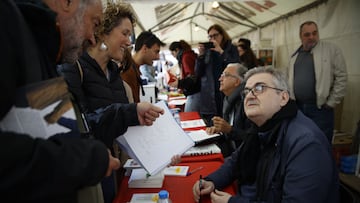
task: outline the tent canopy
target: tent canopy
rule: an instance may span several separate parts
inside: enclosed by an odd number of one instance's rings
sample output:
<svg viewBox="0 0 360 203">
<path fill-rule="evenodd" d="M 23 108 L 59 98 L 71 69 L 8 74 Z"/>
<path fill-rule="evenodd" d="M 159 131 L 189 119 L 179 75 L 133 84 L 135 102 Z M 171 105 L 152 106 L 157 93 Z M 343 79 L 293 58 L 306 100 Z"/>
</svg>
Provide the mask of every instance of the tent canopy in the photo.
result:
<svg viewBox="0 0 360 203">
<path fill-rule="evenodd" d="M 249 32 L 256 30 L 276 21 L 310 8 L 324 2 L 324 0 L 301 0 L 291 1 L 287 0 L 259 1 L 231 1 L 219 0 L 216 8 L 213 7 L 213 1 L 203 1 L 195 0 L 191 1 L 185 0 L 122 0 L 130 4 L 136 14 L 138 21 L 134 31 L 136 36 L 142 31 L 151 31 L 167 44 L 182 39 L 191 44 L 195 44 L 202 41 L 208 41 L 207 36 L 207 28 L 214 24 L 219 24 L 227 31 L 231 38 L 235 40 L 243 34 Z"/>
</svg>

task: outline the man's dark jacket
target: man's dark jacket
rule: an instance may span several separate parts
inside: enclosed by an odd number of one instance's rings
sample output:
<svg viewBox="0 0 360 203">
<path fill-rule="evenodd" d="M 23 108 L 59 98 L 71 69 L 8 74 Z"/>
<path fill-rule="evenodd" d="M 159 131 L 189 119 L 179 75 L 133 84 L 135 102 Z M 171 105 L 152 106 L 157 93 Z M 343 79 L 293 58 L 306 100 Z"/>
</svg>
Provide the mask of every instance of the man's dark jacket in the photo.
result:
<svg viewBox="0 0 360 203">
<path fill-rule="evenodd" d="M 257 179 L 264 172 L 265 176 L 265 184 L 259 186 L 265 187 L 265 198 L 260 201 L 255 200 L 256 184 L 252 185 L 243 184 L 238 186 L 238 193 L 229 199 L 228 203 L 245 203 L 252 202 L 271 203 L 306 202 L 329 203 L 337 203 L 339 196 L 338 184 L 339 186 L 338 172 L 333 159 L 331 148 L 326 137 L 318 127 L 312 121 L 298 110 L 295 118 L 282 121 L 275 144 L 275 152 L 273 158 L 263 159 L 257 165 L 265 166 L 264 163 L 268 163 L 266 172 L 263 171 L 266 167 L 261 167 L 257 168 Z M 233 183 L 236 179 L 235 170 L 238 158 L 244 145 L 241 145 L 225 162 L 220 168 L 205 178 L 214 182 L 216 188 L 220 190 Z M 263 132 L 258 135 L 264 137 L 268 137 L 270 132 Z"/>
<path fill-rule="evenodd" d="M 223 104 L 223 119 L 230 123 L 230 117 L 233 112 L 233 119 L 232 128 L 229 133 L 224 133 L 223 137 L 219 141 L 218 139 L 218 144 L 221 149 L 222 153 L 225 157 L 229 156 L 237 147 L 239 147 L 242 142 L 242 137 L 246 135 L 245 131 L 250 127 L 250 122 L 245 115 L 241 93 L 244 87 L 244 83 L 241 83 L 232 93 L 230 96 L 225 96 Z"/>
</svg>

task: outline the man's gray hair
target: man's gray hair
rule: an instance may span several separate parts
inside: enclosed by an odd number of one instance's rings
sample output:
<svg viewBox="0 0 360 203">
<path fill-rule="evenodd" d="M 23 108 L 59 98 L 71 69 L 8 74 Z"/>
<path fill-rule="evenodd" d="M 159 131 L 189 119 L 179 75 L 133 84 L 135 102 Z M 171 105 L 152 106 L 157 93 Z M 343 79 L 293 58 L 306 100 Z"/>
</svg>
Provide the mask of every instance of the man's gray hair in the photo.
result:
<svg viewBox="0 0 360 203">
<path fill-rule="evenodd" d="M 80 16 L 82 17 L 84 14 L 84 12 L 88 6 L 92 5 L 99 2 L 101 3 L 103 1 L 99 0 L 80 0 L 79 3 L 78 12 L 81 12 Z"/>
<path fill-rule="evenodd" d="M 266 73 L 272 75 L 275 88 L 281 89 L 285 91 L 290 92 L 290 89 L 288 84 L 288 80 L 285 74 L 281 71 L 273 68 L 258 67 L 250 70 L 245 74 L 245 81 L 246 81 L 252 76 L 256 74 L 262 73 Z"/>
<path fill-rule="evenodd" d="M 317 22 L 311 21 L 306 21 L 304 22 L 300 25 L 299 32 L 301 36 L 302 30 L 302 29 L 304 26 L 305 25 L 310 25 L 314 24 L 316 27 L 317 30 L 318 28 L 318 27 L 316 23 Z"/>
<path fill-rule="evenodd" d="M 236 68 L 236 72 L 237 74 L 241 79 L 242 81 L 244 78 L 245 73 L 249 70 L 245 67 L 245 66 L 239 63 L 230 63 L 225 67 L 234 67 Z"/>
</svg>

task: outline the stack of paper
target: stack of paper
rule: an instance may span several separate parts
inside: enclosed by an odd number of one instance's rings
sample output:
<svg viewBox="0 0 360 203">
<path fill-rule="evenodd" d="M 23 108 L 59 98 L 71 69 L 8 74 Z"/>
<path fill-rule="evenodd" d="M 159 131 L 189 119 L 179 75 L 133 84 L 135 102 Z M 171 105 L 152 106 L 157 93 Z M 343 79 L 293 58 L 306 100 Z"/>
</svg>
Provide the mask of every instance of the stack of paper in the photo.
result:
<svg viewBox="0 0 360 203">
<path fill-rule="evenodd" d="M 136 193 L 132 195 L 132 199 L 131 199 L 130 203 L 156 203 L 158 200 L 158 193 Z"/>
<path fill-rule="evenodd" d="M 131 175 L 129 179 L 128 186 L 130 188 L 161 188 L 163 184 L 164 178 L 164 173 L 162 172 L 160 172 L 154 175 L 149 175 L 146 170 L 142 169 L 144 168 L 140 168 L 138 169 L 133 169 Z"/>
</svg>

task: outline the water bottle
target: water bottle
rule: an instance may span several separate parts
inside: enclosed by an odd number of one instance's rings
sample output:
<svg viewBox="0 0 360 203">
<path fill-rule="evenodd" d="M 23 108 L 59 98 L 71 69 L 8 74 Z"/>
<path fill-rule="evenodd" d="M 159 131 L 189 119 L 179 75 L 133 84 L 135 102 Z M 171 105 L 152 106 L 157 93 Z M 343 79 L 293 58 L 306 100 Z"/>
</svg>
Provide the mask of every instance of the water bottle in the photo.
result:
<svg viewBox="0 0 360 203">
<path fill-rule="evenodd" d="M 172 203 L 172 202 L 169 198 L 169 194 L 167 190 L 161 190 L 158 194 L 159 198 L 157 203 Z"/>
</svg>

